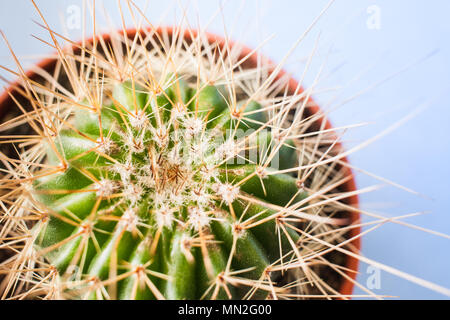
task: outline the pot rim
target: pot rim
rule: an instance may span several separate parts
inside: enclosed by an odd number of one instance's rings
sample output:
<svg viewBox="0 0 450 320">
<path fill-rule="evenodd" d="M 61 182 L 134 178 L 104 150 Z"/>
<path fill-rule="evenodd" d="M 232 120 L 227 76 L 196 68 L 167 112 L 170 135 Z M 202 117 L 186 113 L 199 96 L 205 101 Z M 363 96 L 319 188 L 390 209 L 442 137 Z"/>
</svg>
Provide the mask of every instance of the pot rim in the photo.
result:
<svg viewBox="0 0 450 320">
<path fill-rule="evenodd" d="M 258 55 L 267 63 L 271 66 L 275 65 L 272 60 L 259 53 L 242 44 L 231 40 L 227 40 L 223 37 L 206 31 L 202 31 L 210 44 L 217 43 L 222 50 L 227 44 L 229 48 L 239 45 L 240 52 L 239 59 L 242 59 L 247 56 L 245 63 L 249 64 L 253 67 L 257 67 Z M 341 276 L 341 282 L 339 292 L 342 296 L 347 296 L 352 294 L 358 270 L 359 260 L 353 256 L 346 255 L 345 273 L 346 277 Z M 161 26 L 156 28 L 149 26 L 140 29 L 132 28 L 126 28 L 126 37 L 131 38 L 143 30 L 149 31 L 153 31 L 152 36 L 157 34 L 161 36 L 165 33 L 169 36 L 173 35 L 174 31 L 182 31 L 184 40 L 192 40 L 192 36 L 197 37 L 199 30 L 185 28 L 181 29 L 173 26 Z M 15 104 L 10 95 L 16 93 L 15 87 L 20 86 L 21 80 L 18 79 L 5 86 L 5 90 L 0 96 L 0 120 L 6 115 L 8 110 Z M 24 74 L 29 78 L 35 78 L 40 76 L 33 69 L 37 67 L 47 71 L 51 70 L 56 62 L 57 57 L 48 57 L 38 62 Z M 355 208 L 355 210 L 348 211 L 350 216 L 350 224 L 354 224 L 359 223 L 360 219 L 358 194 L 346 198 L 349 205 Z M 361 249 L 361 230 L 361 226 L 349 229 L 349 238 L 353 238 L 351 243 L 357 254 Z M 343 184 L 341 187 L 347 191 L 353 191 L 357 190 L 354 176 L 350 167 L 344 165 L 345 175 L 353 177 Z M 319 114 L 321 110 L 311 97 L 308 100 L 308 109 L 310 114 Z M 292 94 L 298 86 L 298 82 L 289 74 L 288 93 Z M 325 120 L 324 129 L 332 129 L 331 123 L 328 119 L 321 117 L 315 121 L 319 125 Z M 97 39 L 101 38 L 105 41 L 110 41 L 111 33 L 105 33 L 94 36 Z M 288 74 L 284 69 L 281 69 L 274 80 L 275 81 Z M 84 40 L 85 43 L 93 43 L 94 37 L 91 37 Z M 349 163 L 347 156 L 340 159 L 345 163 Z M 341 148 L 343 144 L 336 142 L 336 147 Z M 72 44 L 72 49 L 75 51 L 79 48 Z M 269 73 L 274 71 L 274 67 L 270 67 Z M 118 34 L 123 33 L 123 29 L 119 29 Z M 298 93 L 303 92 L 303 87 L 301 87 Z M 81 45 L 81 40 L 77 45 Z"/>
</svg>

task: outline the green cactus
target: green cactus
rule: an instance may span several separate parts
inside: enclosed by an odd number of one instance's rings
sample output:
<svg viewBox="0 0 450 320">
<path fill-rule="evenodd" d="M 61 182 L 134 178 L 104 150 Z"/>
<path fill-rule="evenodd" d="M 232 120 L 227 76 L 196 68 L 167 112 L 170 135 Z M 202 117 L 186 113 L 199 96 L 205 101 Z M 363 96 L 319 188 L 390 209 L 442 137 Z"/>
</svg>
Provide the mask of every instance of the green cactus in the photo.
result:
<svg viewBox="0 0 450 320">
<path fill-rule="evenodd" d="M 73 289 L 86 286 L 79 298 L 99 299 L 106 295 L 123 299 L 198 299 L 202 298 L 233 299 L 243 298 L 253 287 L 252 298 L 265 298 L 269 291 L 257 283 L 267 276 L 273 279 L 280 275 L 267 268 L 282 257 L 294 254 L 293 245 L 298 239 L 298 233 L 288 228 L 287 234 L 276 234 L 277 220 L 275 207 L 302 201 L 307 195 L 298 188 L 296 178 L 288 174 L 267 174 L 272 169 L 258 164 L 272 152 L 281 157 L 279 168 L 293 168 L 298 163 L 293 141 L 285 140 L 280 149 L 265 125 L 267 116 L 256 101 L 240 101 L 233 115 L 229 106 L 231 100 L 222 86 L 204 85 L 198 91 L 177 77 L 164 91 L 156 93 L 132 81 L 119 82 L 111 89 L 111 102 L 102 106 L 100 113 L 78 108 L 74 114 L 73 128 L 60 131 L 46 149 L 48 162 L 54 165 L 65 161 L 64 171 L 34 179 L 33 197 L 51 212 L 48 223 L 36 239 L 36 246 L 63 277 L 72 276 Z M 244 148 L 235 141 L 236 129 L 253 129 L 246 137 L 256 148 L 256 159 L 249 156 L 250 150 L 244 151 L 244 157 L 237 156 Z M 224 280 L 233 270 L 240 277 L 241 283 Z M 259 111 L 244 119 L 235 115 L 250 110 Z M 258 201 L 248 201 L 249 197 Z"/>
<path fill-rule="evenodd" d="M 117 4 L 122 30 L 110 29 L 114 23 L 106 9 L 109 33 L 101 35 L 95 4 L 83 11 L 83 39 L 72 39 L 50 26 L 37 4 L 32 2 L 50 39 L 44 42 L 55 54 L 26 71 L 4 34 L 0 32 L 18 68 L 1 67 L 18 82 L 7 82 L 8 89 L 0 96 L 0 267 L 0 299 L 314 299 L 384 298 L 356 280 L 359 261 L 450 297 L 450 290 L 366 257 L 360 253 L 360 238 L 388 222 L 446 236 L 400 221 L 409 215 L 394 217 L 357 208 L 359 195 L 376 190 L 376 186 L 357 189 L 347 157 L 381 137 L 404 121 L 400 121 L 381 133 L 345 151 L 341 143 L 346 129 L 361 126 L 349 124 L 333 129 L 326 118 L 343 103 L 332 98 L 324 111 L 310 99 L 329 92 L 323 88 L 323 65 L 313 78 L 315 47 L 305 62 L 299 84 L 283 70 L 298 45 L 329 7 L 329 3 L 279 63 L 273 63 L 257 52 L 231 40 L 228 28 L 224 28 L 225 38 L 208 33 L 200 24 L 194 31 L 188 18 L 189 8 L 182 7 L 182 19 L 172 27 L 152 25 L 148 16 L 131 1 Z M 355 167 L 358 172 L 405 190 L 412 190 Z M 351 295 L 354 284 L 366 294 Z M 90 19 L 94 33 L 86 38 Z M 307 78 L 315 79 L 309 87 Z M 361 221 L 363 215 L 370 219 Z"/>
</svg>

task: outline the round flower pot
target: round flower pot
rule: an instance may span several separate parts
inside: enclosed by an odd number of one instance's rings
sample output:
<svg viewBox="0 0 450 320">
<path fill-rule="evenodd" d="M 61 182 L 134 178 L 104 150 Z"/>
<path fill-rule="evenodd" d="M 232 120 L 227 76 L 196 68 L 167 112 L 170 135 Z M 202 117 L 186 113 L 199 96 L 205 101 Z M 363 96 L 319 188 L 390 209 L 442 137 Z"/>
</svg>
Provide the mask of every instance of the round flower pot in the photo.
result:
<svg viewBox="0 0 450 320">
<path fill-rule="evenodd" d="M 21 113 L 11 96 L 13 96 L 20 102 L 24 102 L 24 98 L 18 93 L 17 88 L 20 87 L 20 82 L 16 81 L 0 95 L 0 123 L 4 123 L 13 118 Z M 252 68 L 256 67 L 261 56 L 256 53 L 252 53 L 252 50 L 246 47 L 231 41 L 226 41 L 223 37 L 205 32 L 205 37 L 210 44 L 215 44 L 222 48 L 228 45 L 230 48 L 234 46 L 239 45 L 240 55 L 239 59 L 247 57 L 241 68 Z M 352 294 L 353 289 L 358 267 L 358 259 L 345 255 L 345 263 L 341 264 L 347 277 L 340 276 L 339 293 L 345 298 Z M 306 116 L 316 115 L 317 120 L 314 124 L 314 127 L 326 129 L 332 129 L 330 122 L 323 116 L 319 107 L 312 99 L 309 99 L 306 111 Z M 345 212 L 351 224 L 357 225 L 360 219 L 360 215 L 358 211 L 358 198 L 356 194 L 341 200 L 347 205 L 351 206 L 355 209 Z M 346 239 L 352 239 L 350 245 L 354 252 L 358 253 L 361 245 L 359 235 L 362 229 L 359 226 L 350 228 L 346 235 Z M 347 175 L 352 177 L 339 187 L 340 192 L 350 192 L 356 190 L 355 182 L 350 168 L 344 167 L 346 177 Z M 52 74 L 56 64 L 56 59 L 51 57 L 37 63 L 37 69 L 42 69 Z M 156 30 L 156 34 L 163 35 L 171 37 L 175 29 L 171 27 L 161 27 Z M 288 94 L 293 94 L 298 86 L 297 80 L 289 76 L 288 89 Z M 39 72 L 31 70 L 25 73 L 27 77 L 35 81 L 43 80 Z M 184 40 L 190 42 L 193 36 L 197 35 L 198 31 L 194 30 L 184 30 Z M 16 128 L 13 134 L 20 134 L 28 130 L 26 125 Z M 138 31 L 135 29 L 127 29 L 127 36 L 132 39 Z M 100 35 L 106 43 L 112 41 L 109 34 Z M 263 57 L 263 61 L 274 68 L 275 64 L 268 59 Z M 280 71 L 275 81 L 282 77 L 286 77 L 286 71 Z M 14 150 L 6 150 L 3 144 L 2 152 L 12 155 Z M 11 134 L 10 130 L 3 130 L 0 135 Z M 76 52 L 81 49 L 75 45 L 72 49 Z M 93 38 L 86 40 L 86 43 L 93 43 Z M 339 148 L 343 147 L 338 142 L 334 147 Z M 347 158 L 342 158 L 341 161 L 347 163 Z"/>
</svg>

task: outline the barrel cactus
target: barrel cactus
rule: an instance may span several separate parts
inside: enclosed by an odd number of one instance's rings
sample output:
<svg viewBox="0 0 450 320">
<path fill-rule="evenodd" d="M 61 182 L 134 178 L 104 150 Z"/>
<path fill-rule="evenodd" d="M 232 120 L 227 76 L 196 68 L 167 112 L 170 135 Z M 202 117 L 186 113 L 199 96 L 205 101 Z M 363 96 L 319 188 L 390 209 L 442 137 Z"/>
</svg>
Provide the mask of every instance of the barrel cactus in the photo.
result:
<svg viewBox="0 0 450 320">
<path fill-rule="evenodd" d="M 270 265 L 296 248 L 300 233 L 286 227 L 286 234 L 277 235 L 276 228 L 282 215 L 276 209 L 289 204 L 299 204 L 306 197 L 294 176 L 284 173 L 268 174 L 272 169 L 251 162 L 251 157 L 245 157 L 245 140 L 251 141 L 250 146 L 257 147 L 255 159 L 281 152 L 280 170 L 297 166 L 296 151 L 290 139 L 277 146 L 270 132 L 261 131 L 267 122 L 262 106 L 256 101 L 238 101 L 233 114 L 229 107 L 229 98 L 220 86 L 204 85 L 198 91 L 183 80 L 174 76 L 167 81 L 171 84 L 159 94 L 153 87 L 141 87 L 132 81 L 114 84 L 111 93 L 111 103 L 101 106 L 100 113 L 80 108 L 75 111 L 73 127 L 59 131 L 47 148 L 48 164 L 65 166 L 60 172 L 36 178 L 33 183 L 33 193 L 36 199 L 53 213 L 36 242 L 61 275 L 75 267 L 94 282 L 119 277 L 116 290 L 119 298 L 149 298 L 192 299 L 205 297 L 224 298 L 238 298 L 247 293 L 226 284 L 227 273 L 235 270 L 257 289 L 256 282 L 270 276 Z M 247 135 L 238 139 L 234 132 L 251 127 L 254 139 Z M 254 112 L 244 120 L 238 116 L 245 112 Z M 95 291 L 91 295 L 96 298 L 104 295 Z M 263 298 L 264 290 L 259 289 L 256 293 Z M 240 152 L 244 161 L 237 161 Z"/>
<path fill-rule="evenodd" d="M 413 193 L 417 193 L 394 182 L 350 165 L 345 157 L 380 138 L 411 117 L 407 116 L 377 135 L 346 151 L 341 146 L 342 131 L 359 125 L 348 125 L 333 129 L 327 119 L 328 112 L 341 104 L 335 102 L 324 112 L 311 100 L 312 96 L 325 91 L 315 89 L 321 78 L 322 66 L 316 70 L 313 61 L 319 43 L 312 49 L 299 84 L 282 70 L 287 59 L 333 2 L 327 4 L 279 64 L 272 63 L 258 52 L 224 38 L 188 28 L 187 8 L 182 7 L 182 21 L 173 28 L 155 27 L 133 1 L 117 1 L 122 30 L 111 29 L 100 36 L 95 1 L 69 7 L 68 29 L 82 27 L 83 39 L 78 42 L 53 30 L 35 2 L 31 0 L 52 40 L 40 39 L 56 53 L 28 71 L 23 67 L 4 34 L 0 32 L 17 66 L 17 71 L 1 65 L 0 69 L 17 78 L 0 96 L 0 299 L 347 299 L 352 297 L 380 299 L 380 270 L 450 297 L 450 290 L 367 257 L 360 252 L 360 237 L 389 222 L 446 238 L 450 236 L 402 221 L 417 213 L 394 217 L 358 209 L 358 196 L 379 186 L 356 189 L 351 168 L 383 182 Z M 369 264 L 367 281 L 355 281 L 359 262 Z M 89 15 L 93 18 L 93 37 L 86 40 L 86 21 Z M 310 87 L 305 87 L 306 72 L 318 71 Z M 127 29 L 125 7 L 129 9 L 133 29 Z M 364 294 L 351 294 L 355 284 Z M 371 220 L 360 222 L 360 213 Z"/>
<path fill-rule="evenodd" d="M 344 254 L 335 251 L 339 246 L 357 252 L 358 225 L 352 226 L 352 203 L 345 200 L 358 194 L 343 186 L 351 179 L 334 132 L 329 128 L 323 113 L 312 111 L 311 91 L 289 86 L 289 79 L 270 63 L 239 47 L 192 31 L 150 28 L 136 31 L 112 33 L 60 51 L 51 69 L 41 68 L 36 76 L 22 75 L 23 83 L 14 90 L 26 100 L 14 99 L 24 115 L 2 125 L 14 128 L 25 122 L 33 133 L 10 140 L 22 148 L 19 160 L 9 159 L 15 168 L 3 190 L 13 219 L 8 220 L 1 233 L 11 235 L 7 248 L 18 245 L 22 248 L 2 265 L 11 271 L 1 282 L 2 296 L 83 299 L 248 299 L 320 297 L 339 297 L 342 278 L 353 279 Z M 249 57 L 258 63 L 247 65 Z"/>
</svg>

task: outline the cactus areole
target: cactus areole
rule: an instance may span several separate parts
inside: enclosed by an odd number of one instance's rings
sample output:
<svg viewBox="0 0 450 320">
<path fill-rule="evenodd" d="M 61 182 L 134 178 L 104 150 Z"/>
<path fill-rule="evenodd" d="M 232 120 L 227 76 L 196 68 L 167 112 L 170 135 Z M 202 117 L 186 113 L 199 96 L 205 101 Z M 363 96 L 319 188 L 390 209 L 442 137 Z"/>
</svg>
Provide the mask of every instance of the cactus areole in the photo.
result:
<svg viewBox="0 0 450 320">
<path fill-rule="evenodd" d="M 94 105 L 88 96 L 77 102 L 59 131 L 43 142 L 45 153 L 43 164 L 61 168 L 53 173 L 40 175 L 36 172 L 28 190 L 38 209 L 49 214 L 35 228 L 35 251 L 54 267 L 64 285 L 62 292 L 76 299 L 243 299 L 264 299 L 289 291 L 281 285 L 287 273 L 297 273 L 308 279 L 308 272 L 302 268 L 302 258 L 312 254 L 303 250 L 302 241 L 313 241 L 303 229 L 304 221 L 314 224 L 334 223 L 333 219 L 307 210 L 313 190 L 309 190 L 291 169 L 299 166 L 301 154 L 293 138 L 285 138 L 275 124 L 276 118 L 289 115 L 274 113 L 267 102 L 245 97 L 227 82 L 206 82 L 176 71 L 166 72 L 157 84 L 147 77 L 131 76 L 125 79 L 112 79 L 91 72 L 105 78 L 96 93 L 103 96 L 101 105 Z M 351 294 L 353 273 L 346 270 L 338 291 L 342 294 Z M 244 47 L 239 57 L 249 56 L 241 67 L 256 67 L 257 56 Z M 343 266 L 356 272 L 357 260 L 347 256 Z M 209 41 L 223 49 L 225 42 L 220 37 L 207 35 Z M 340 187 L 344 191 L 355 190 L 354 180 L 350 178 Z M 345 214 L 349 224 L 360 218 L 356 212 L 350 210 Z M 344 200 L 347 205 L 357 206 L 356 195 Z M 291 79 L 287 86 L 291 95 L 298 85 Z M 346 234 L 347 239 L 360 233 L 358 228 L 353 228 Z M 173 36 L 173 30 L 164 28 L 156 34 Z M 317 113 L 317 106 L 312 105 L 303 117 Z M 188 43 L 195 32 L 186 32 L 184 38 Z M 54 66 L 54 60 L 48 60 L 42 67 Z M 134 39 L 136 31 L 130 30 L 127 37 Z M 357 250 L 360 242 L 356 238 L 352 243 Z M 313 124 L 320 127 L 322 119 Z M 323 128 L 331 128 L 327 121 Z M 273 81 L 281 78 L 282 72 Z"/>
</svg>

